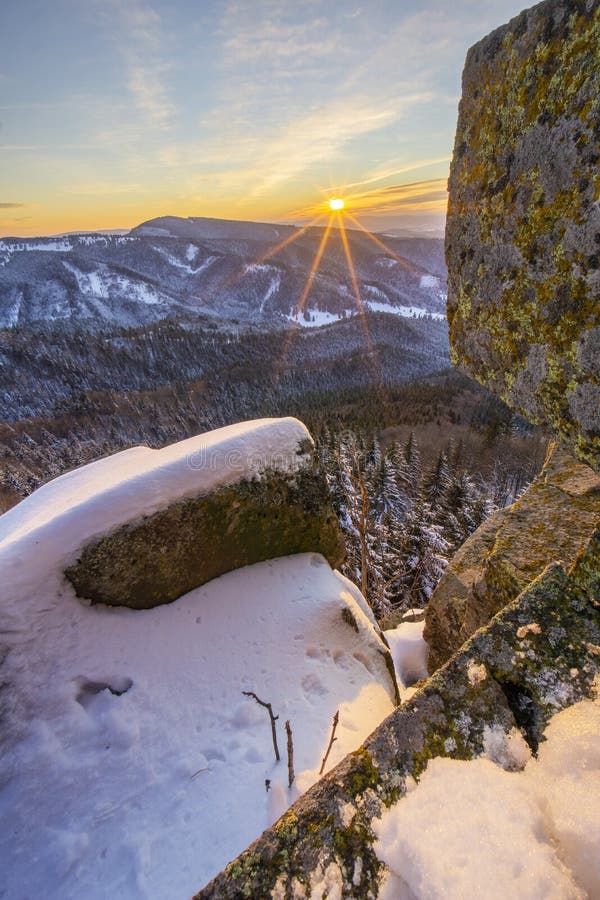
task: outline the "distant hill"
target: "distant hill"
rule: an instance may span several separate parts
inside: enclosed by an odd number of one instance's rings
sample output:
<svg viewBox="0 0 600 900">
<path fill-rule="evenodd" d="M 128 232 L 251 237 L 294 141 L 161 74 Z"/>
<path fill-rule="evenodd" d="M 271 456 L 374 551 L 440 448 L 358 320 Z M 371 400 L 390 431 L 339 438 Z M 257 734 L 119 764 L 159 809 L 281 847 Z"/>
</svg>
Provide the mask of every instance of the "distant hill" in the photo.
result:
<svg viewBox="0 0 600 900">
<path fill-rule="evenodd" d="M 162 217 L 140 224 L 128 234 L 80 234 L 28 239 L 6 238 L 0 241 L 0 329 L 52 321 L 68 321 L 87 331 L 107 327 L 136 327 L 168 319 L 197 320 L 198 315 L 265 326 L 284 325 L 290 321 L 307 326 L 324 324 L 351 316 L 359 311 L 339 230 L 333 229 L 302 309 L 297 309 L 325 229 L 199 218 Z M 427 314 L 442 318 L 445 314 L 446 283 L 442 242 L 436 239 L 383 237 L 375 240 L 361 231 L 348 230 L 348 240 L 358 281 L 361 304 L 373 310 L 412 317 Z"/>
</svg>

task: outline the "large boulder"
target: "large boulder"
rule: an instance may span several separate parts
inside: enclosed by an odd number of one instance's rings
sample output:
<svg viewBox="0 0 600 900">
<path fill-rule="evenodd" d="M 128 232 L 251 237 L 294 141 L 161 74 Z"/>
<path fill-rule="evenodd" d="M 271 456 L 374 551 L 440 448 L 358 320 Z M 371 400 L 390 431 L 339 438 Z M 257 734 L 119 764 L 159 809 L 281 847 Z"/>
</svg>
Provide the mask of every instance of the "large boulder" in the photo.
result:
<svg viewBox="0 0 600 900">
<path fill-rule="evenodd" d="M 79 596 L 98 602 L 141 609 L 170 602 L 221 574 L 264 560 L 310 551 L 319 552 L 335 567 L 342 561 L 344 553 L 341 535 L 324 476 L 312 452 L 312 441 L 303 425 L 295 420 L 268 420 L 264 421 L 220 430 L 209 435 L 211 453 L 206 452 L 201 438 L 186 451 L 190 472 L 213 468 L 213 475 L 227 473 L 227 484 L 212 481 L 190 496 L 172 496 L 169 503 L 149 516 L 138 517 L 83 547 L 78 559 L 64 571 Z M 248 458 L 248 449 L 239 442 L 240 429 L 245 438 L 259 432 L 254 458 Z"/>
<path fill-rule="evenodd" d="M 226 427 L 158 450 L 138 446 L 69 473 L 46 484 L 0 518 L 0 559 L 6 593 L 28 581 L 31 594 L 37 589 L 44 559 L 63 560 L 63 569 L 79 596 L 95 602 L 141 609 L 170 602 L 225 572 L 264 560 L 308 551 L 323 554 L 334 568 L 344 557 L 343 543 L 324 477 L 315 457 L 312 439 L 304 425 L 294 418 L 259 420 Z M 24 571 L 23 562 L 27 559 L 36 561 Z"/>
<path fill-rule="evenodd" d="M 590 0 L 545 0 L 486 37 L 469 51 L 463 75 L 463 90 L 450 176 L 446 247 L 449 276 L 448 314 L 452 360 L 532 421 L 546 425 L 584 461 L 598 470 L 600 463 L 600 64 L 600 5 Z"/>
<path fill-rule="evenodd" d="M 426 611 L 425 638 L 430 647 L 429 668 L 434 671 L 449 659 L 476 630 L 486 624 L 504 606 L 512 600 L 554 560 L 571 566 L 600 523 L 600 475 L 555 446 L 550 451 L 542 472 L 519 500 L 510 507 L 497 512 L 477 529 L 454 556 L 432 595 Z"/>
</svg>

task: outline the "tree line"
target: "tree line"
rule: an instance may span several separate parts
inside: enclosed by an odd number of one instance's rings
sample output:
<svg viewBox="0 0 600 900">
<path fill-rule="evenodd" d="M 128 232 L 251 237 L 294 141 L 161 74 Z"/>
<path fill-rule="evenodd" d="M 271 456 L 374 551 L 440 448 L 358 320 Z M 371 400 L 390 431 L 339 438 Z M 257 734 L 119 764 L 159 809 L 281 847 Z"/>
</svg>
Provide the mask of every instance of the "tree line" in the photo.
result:
<svg viewBox="0 0 600 900">
<path fill-rule="evenodd" d="M 451 557 L 464 541 L 495 509 L 513 502 L 522 485 L 517 483 L 509 470 L 499 467 L 487 479 L 469 474 L 464 465 L 461 445 L 450 442 L 429 466 L 423 466 L 418 442 L 413 431 L 405 442 L 393 442 L 384 448 L 376 436 L 349 430 L 340 433 L 324 428 L 319 438 L 317 450 L 326 475 L 347 548 L 347 557 L 340 571 L 358 585 L 379 619 L 395 609 L 424 608 Z"/>
</svg>

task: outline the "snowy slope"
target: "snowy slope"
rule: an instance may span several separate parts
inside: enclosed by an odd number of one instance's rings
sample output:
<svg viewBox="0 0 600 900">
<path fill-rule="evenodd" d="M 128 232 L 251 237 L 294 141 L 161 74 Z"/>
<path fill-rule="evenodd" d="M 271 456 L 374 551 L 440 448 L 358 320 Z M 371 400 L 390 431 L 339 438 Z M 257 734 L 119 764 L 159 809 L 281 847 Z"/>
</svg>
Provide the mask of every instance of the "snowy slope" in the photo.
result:
<svg viewBox="0 0 600 900">
<path fill-rule="evenodd" d="M 62 574 L 65 560 L 92 534 L 147 513 L 173 499 L 261 471 L 266 463 L 289 469 L 298 464 L 297 445 L 307 434 L 300 422 L 272 419 L 236 426 L 159 451 L 137 448 L 82 468 L 55 480 L 0 518 L 0 616 L 2 620 L 1 704 L 0 857 L 3 896 L 17 899 L 42 895 L 57 900 L 186 897 L 202 886 L 282 812 L 317 776 L 329 739 L 333 714 L 339 709 L 340 721 L 327 769 L 355 748 L 393 708 L 394 692 L 383 657 L 384 646 L 362 595 L 318 554 L 304 554 L 263 563 L 225 575 L 167 605 L 143 611 L 87 605 L 78 600 Z M 282 760 L 275 764 L 267 712 L 241 691 L 250 691 L 274 705 Z M 296 782 L 288 789 L 284 723 L 289 719 L 293 733 Z"/>
</svg>

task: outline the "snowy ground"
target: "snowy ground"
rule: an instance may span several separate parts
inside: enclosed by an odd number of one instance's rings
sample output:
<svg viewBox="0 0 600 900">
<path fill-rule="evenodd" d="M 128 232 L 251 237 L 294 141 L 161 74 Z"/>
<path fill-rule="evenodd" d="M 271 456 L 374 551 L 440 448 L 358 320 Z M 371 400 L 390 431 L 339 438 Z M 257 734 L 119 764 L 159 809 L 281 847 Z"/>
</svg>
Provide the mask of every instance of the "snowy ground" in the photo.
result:
<svg viewBox="0 0 600 900">
<path fill-rule="evenodd" d="M 63 566 L 90 536 L 160 507 L 189 492 L 261 471 L 265 463 L 289 469 L 299 464 L 298 443 L 307 433 L 297 420 L 264 420 L 226 429 L 159 451 L 137 448 L 83 468 L 47 484 L 0 519 L 0 605 L 2 644 L 0 680 L 9 687 L 0 694 L 2 767 L 0 777 L 0 897 L 16 900 L 41 896 L 63 900 L 85 898 L 177 898 L 191 895 L 243 849 L 316 779 L 329 740 L 333 715 L 339 709 L 339 723 L 327 770 L 358 745 L 394 707 L 394 693 L 371 612 L 357 589 L 330 567 L 321 555 L 307 554 L 261 563 L 223 576 L 168 605 L 141 611 L 80 603 L 62 574 Z M 251 691 L 274 706 L 282 760 L 275 764 L 268 712 L 241 692 Z M 296 782 L 289 790 L 284 724 L 289 719 L 293 733 Z"/>
<path fill-rule="evenodd" d="M 417 786 L 414 782 L 412 791 L 385 814 L 376 827 L 379 837 L 375 850 L 391 871 L 380 897 L 384 900 L 508 900 L 580 900 L 600 897 L 600 700 L 582 702 L 555 715 L 546 731 L 547 742 L 541 743 L 537 759 L 531 758 L 528 747 L 515 729 L 508 739 L 489 733 L 486 757 L 467 762 L 439 758 L 431 761 Z M 524 771 L 504 771 L 525 766 Z"/>
<path fill-rule="evenodd" d="M 341 313 L 333 313 L 311 308 L 306 311 L 309 318 L 306 318 L 304 312 L 290 314 L 286 318 L 302 327 L 315 328 L 361 314 L 355 309 L 348 309 Z M 367 310 L 391 314 L 406 318 L 420 318 L 429 317 L 440 321 L 446 318 L 445 313 L 432 312 L 422 307 L 410 306 L 397 306 L 386 302 L 376 301 L 369 299 L 363 304 Z"/>
<path fill-rule="evenodd" d="M 360 743 L 393 708 L 393 690 L 380 651 L 382 647 L 356 589 L 317 555 L 306 554 L 255 565 L 222 577 L 168 605 L 145 611 L 82 606 L 65 584 L 57 597 L 53 586 L 38 595 L 36 615 L 6 662 L 22 725 L 4 752 L 3 783 L 0 793 L 0 856 L 3 873 L 1 896 L 19 899 L 43 895 L 49 898 L 158 898 L 188 896 L 208 881 L 282 813 L 299 791 L 288 791 L 284 723 L 289 718 L 293 732 L 297 781 L 305 790 L 315 778 L 328 742 L 333 714 L 340 709 L 340 722 L 327 769 Z M 274 704 L 283 761 L 275 765 L 267 711 L 241 694 L 245 689 Z M 341 616 L 348 609 L 359 627 L 358 633 Z"/>
</svg>

